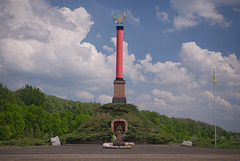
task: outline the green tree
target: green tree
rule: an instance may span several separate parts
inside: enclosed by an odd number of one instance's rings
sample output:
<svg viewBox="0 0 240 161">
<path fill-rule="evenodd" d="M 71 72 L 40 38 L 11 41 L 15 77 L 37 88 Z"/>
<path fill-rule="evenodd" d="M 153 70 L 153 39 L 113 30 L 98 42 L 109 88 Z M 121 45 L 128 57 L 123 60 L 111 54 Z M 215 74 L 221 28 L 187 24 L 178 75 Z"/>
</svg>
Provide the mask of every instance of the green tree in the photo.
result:
<svg viewBox="0 0 240 161">
<path fill-rule="evenodd" d="M 0 140 L 8 140 L 12 135 L 9 125 L 5 124 L 0 124 Z"/>
<path fill-rule="evenodd" d="M 39 126 L 36 122 L 33 126 L 34 132 L 34 137 L 39 138 L 42 136 L 42 131 L 41 131 Z"/>
<path fill-rule="evenodd" d="M 155 124 L 158 125 L 162 124 L 160 122 L 160 121 L 159 117 L 160 119 L 160 114 L 156 112 L 146 111 L 148 110 L 145 110 L 141 111 L 142 115 L 143 113 L 145 117 L 146 117 Z"/>
<path fill-rule="evenodd" d="M 44 107 L 45 105 L 45 95 L 39 88 L 33 87 L 27 84 L 23 89 L 20 89 L 15 92 L 18 98 L 22 101 L 23 101 L 26 106 L 28 106 L 32 105 L 32 104 L 36 106 L 40 106 Z"/>
<path fill-rule="evenodd" d="M 31 124 L 37 123 L 40 129 L 42 130 L 46 129 L 45 125 L 46 113 L 44 109 L 42 109 L 44 108 L 40 106 L 36 106 L 32 105 L 28 107 L 28 111 L 32 113 L 35 117 L 36 118 L 35 122 L 34 122 Z"/>
<path fill-rule="evenodd" d="M 4 115 L 0 116 L 2 117 L 1 119 L 3 123 L 4 124 L 9 126 L 11 134 L 11 138 L 20 137 L 24 135 L 24 131 L 25 123 L 23 115 L 23 111 L 22 108 L 15 104 L 7 104 L 3 106 L 4 110 L 5 108 Z"/>
<path fill-rule="evenodd" d="M 43 132 L 50 133 L 53 131 L 52 116 L 50 113 L 46 113 L 45 120 L 44 121 L 45 127 L 45 131 Z"/>
<path fill-rule="evenodd" d="M 11 89 L 10 91 L 7 86 L 4 86 L 1 82 L 0 85 L 0 107 L 1 107 L 5 104 L 9 103 L 11 104 L 16 103 L 15 95 L 13 91 L 12 93 Z"/>
<path fill-rule="evenodd" d="M 78 122 L 75 120 L 71 120 L 69 123 L 69 132 L 74 132 L 72 131 L 76 130 L 77 126 L 78 126 Z"/>
<path fill-rule="evenodd" d="M 61 136 L 63 133 L 61 127 L 61 116 L 57 113 L 53 113 L 52 116 L 51 121 L 52 127 L 53 133 L 54 131 L 54 136 Z"/>
<path fill-rule="evenodd" d="M 65 134 L 69 132 L 69 128 L 68 113 L 66 112 L 62 112 L 60 113 L 61 119 L 61 128 L 63 133 Z"/>
<path fill-rule="evenodd" d="M 13 119 L 13 125 L 15 129 L 15 134 L 13 134 L 13 137 L 22 137 L 24 135 L 24 131 L 25 123 L 23 116 L 19 113 L 18 112 L 14 112 L 12 113 Z"/>
<path fill-rule="evenodd" d="M 0 112 L 0 140 L 5 140 L 9 139 L 12 135 L 9 125 L 6 123 L 5 119 L 6 115 L 5 117 L 6 114 L 4 112 Z"/>
</svg>

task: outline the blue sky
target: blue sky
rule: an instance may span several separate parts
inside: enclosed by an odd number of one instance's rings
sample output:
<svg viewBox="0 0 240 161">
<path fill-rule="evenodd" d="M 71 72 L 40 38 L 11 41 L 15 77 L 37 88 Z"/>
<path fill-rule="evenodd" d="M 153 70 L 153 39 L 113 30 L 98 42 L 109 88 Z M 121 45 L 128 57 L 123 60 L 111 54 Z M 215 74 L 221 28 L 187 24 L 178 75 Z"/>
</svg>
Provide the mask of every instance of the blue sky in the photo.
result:
<svg viewBox="0 0 240 161">
<path fill-rule="evenodd" d="M 54 0 L 24 0 L 20 2 L 11 0 L 3 0 L 0 6 L 0 82 L 6 85 L 13 90 L 21 88 L 27 83 L 38 87 L 47 94 L 63 98 L 88 102 L 96 101 L 102 103 L 110 103 L 113 95 L 113 81 L 115 77 L 115 53 L 116 25 L 113 20 L 114 13 L 126 13 L 127 20 L 124 24 L 124 78 L 126 82 L 126 96 L 128 102 L 138 105 L 139 109 L 155 111 L 170 117 L 176 117 L 191 118 L 213 124 L 213 82 L 212 69 L 215 68 L 217 81 L 216 90 L 217 125 L 227 130 L 240 132 L 240 60 L 240 0 L 199 0 L 195 1 L 189 0 L 178 0 L 164 1 L 150 0 L 146 1 L 140 0 L 123 1 L 109 0 L 68 0 L 64 1 Z"/>
</svg>

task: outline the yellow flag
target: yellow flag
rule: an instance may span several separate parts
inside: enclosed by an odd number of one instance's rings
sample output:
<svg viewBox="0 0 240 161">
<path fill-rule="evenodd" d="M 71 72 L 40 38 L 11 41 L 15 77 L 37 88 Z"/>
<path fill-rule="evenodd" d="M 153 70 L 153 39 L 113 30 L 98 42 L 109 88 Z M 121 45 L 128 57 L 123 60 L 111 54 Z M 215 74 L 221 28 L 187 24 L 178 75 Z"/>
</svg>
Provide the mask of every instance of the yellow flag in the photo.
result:
<svg viewBox="0 0 240 161">
<path fill-rule="evenodd" d="M 216 85 L 216 82 L 215 71 L 213 71 L 213 75 L 214 85 Z"/>
</svg>

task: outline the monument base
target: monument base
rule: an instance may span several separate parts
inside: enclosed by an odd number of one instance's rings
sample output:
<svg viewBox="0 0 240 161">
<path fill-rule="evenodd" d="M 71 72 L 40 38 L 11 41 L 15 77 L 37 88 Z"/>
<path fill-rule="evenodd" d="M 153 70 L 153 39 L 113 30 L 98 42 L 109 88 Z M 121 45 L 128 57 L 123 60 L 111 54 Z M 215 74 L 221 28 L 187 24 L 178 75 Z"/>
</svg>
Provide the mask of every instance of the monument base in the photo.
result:
<svg viewBox="0 0 240 161">
<path fill-rule="evenodd" d="M 113 83 L 114 85 L 114 95 L 112 101 L 112 103 L 126 103 L 125 91 L 125 87 L 126 81 L 121 78 L 116 78 L 116 81 L 115 79 Z"/>
<path fill-rule="evenodd" d="M 135 143 L 131 142 L 124 142 L 124 137 L 123 139 L 124 134 L 128 129 L 128 124 L 127 120 L 120 118 L 119 118 L 111 121 L 111 128 L 113 133 L 115 133 L 117 132 L 117 139 L 115 135 L 115 134 L 112 136 L 111 143 L 103 143 L 103 148 L 120 149 L 132 149 L 135 145 Z"/>
<path fill-rule="evenodd" d="M 112 101 L 112 103 L 126 103 L 126 98 L 113 98 Z"/>
<path fill-rule="evenodd" d="M 116 143 L 103 143 L 103 148 L 118 149 L 132 149 L 135 145 L 135 143 L 131 142 L 124 142 L 120 144 Z"/>
</svg>

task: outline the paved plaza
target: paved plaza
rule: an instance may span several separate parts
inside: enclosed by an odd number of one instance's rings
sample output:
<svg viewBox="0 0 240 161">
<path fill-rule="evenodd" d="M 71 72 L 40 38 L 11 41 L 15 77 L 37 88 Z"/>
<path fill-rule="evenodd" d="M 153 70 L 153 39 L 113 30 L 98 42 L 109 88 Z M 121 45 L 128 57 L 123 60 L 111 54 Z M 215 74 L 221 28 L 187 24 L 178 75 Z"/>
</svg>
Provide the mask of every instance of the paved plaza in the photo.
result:
<svg viewBox="0 0 240 161">
<path fill-rule="evenodd" d="M 240 160 L 240 150 L 226 149 L 210 148 L 188 147 L 184 147 L 176 144 L 172 145 L 162 145 L 142 144 L 138 144 L 132 149 L 104 149 L 101 144 L 67 144 L 69 145 L 55 146 L 45 146 L 23 147 L 0 147 L 0 161 L 31 161 L 35 160 L 40 161 L 68 161 L 68 160 L 72 161 L 85 160 L 83 161 L 98 160 L 102 161 L 105 160 L 126 160 L 138 161 L 145 160 L 151 161 L 160 160 L 210 160 Z"/>
</svg>

